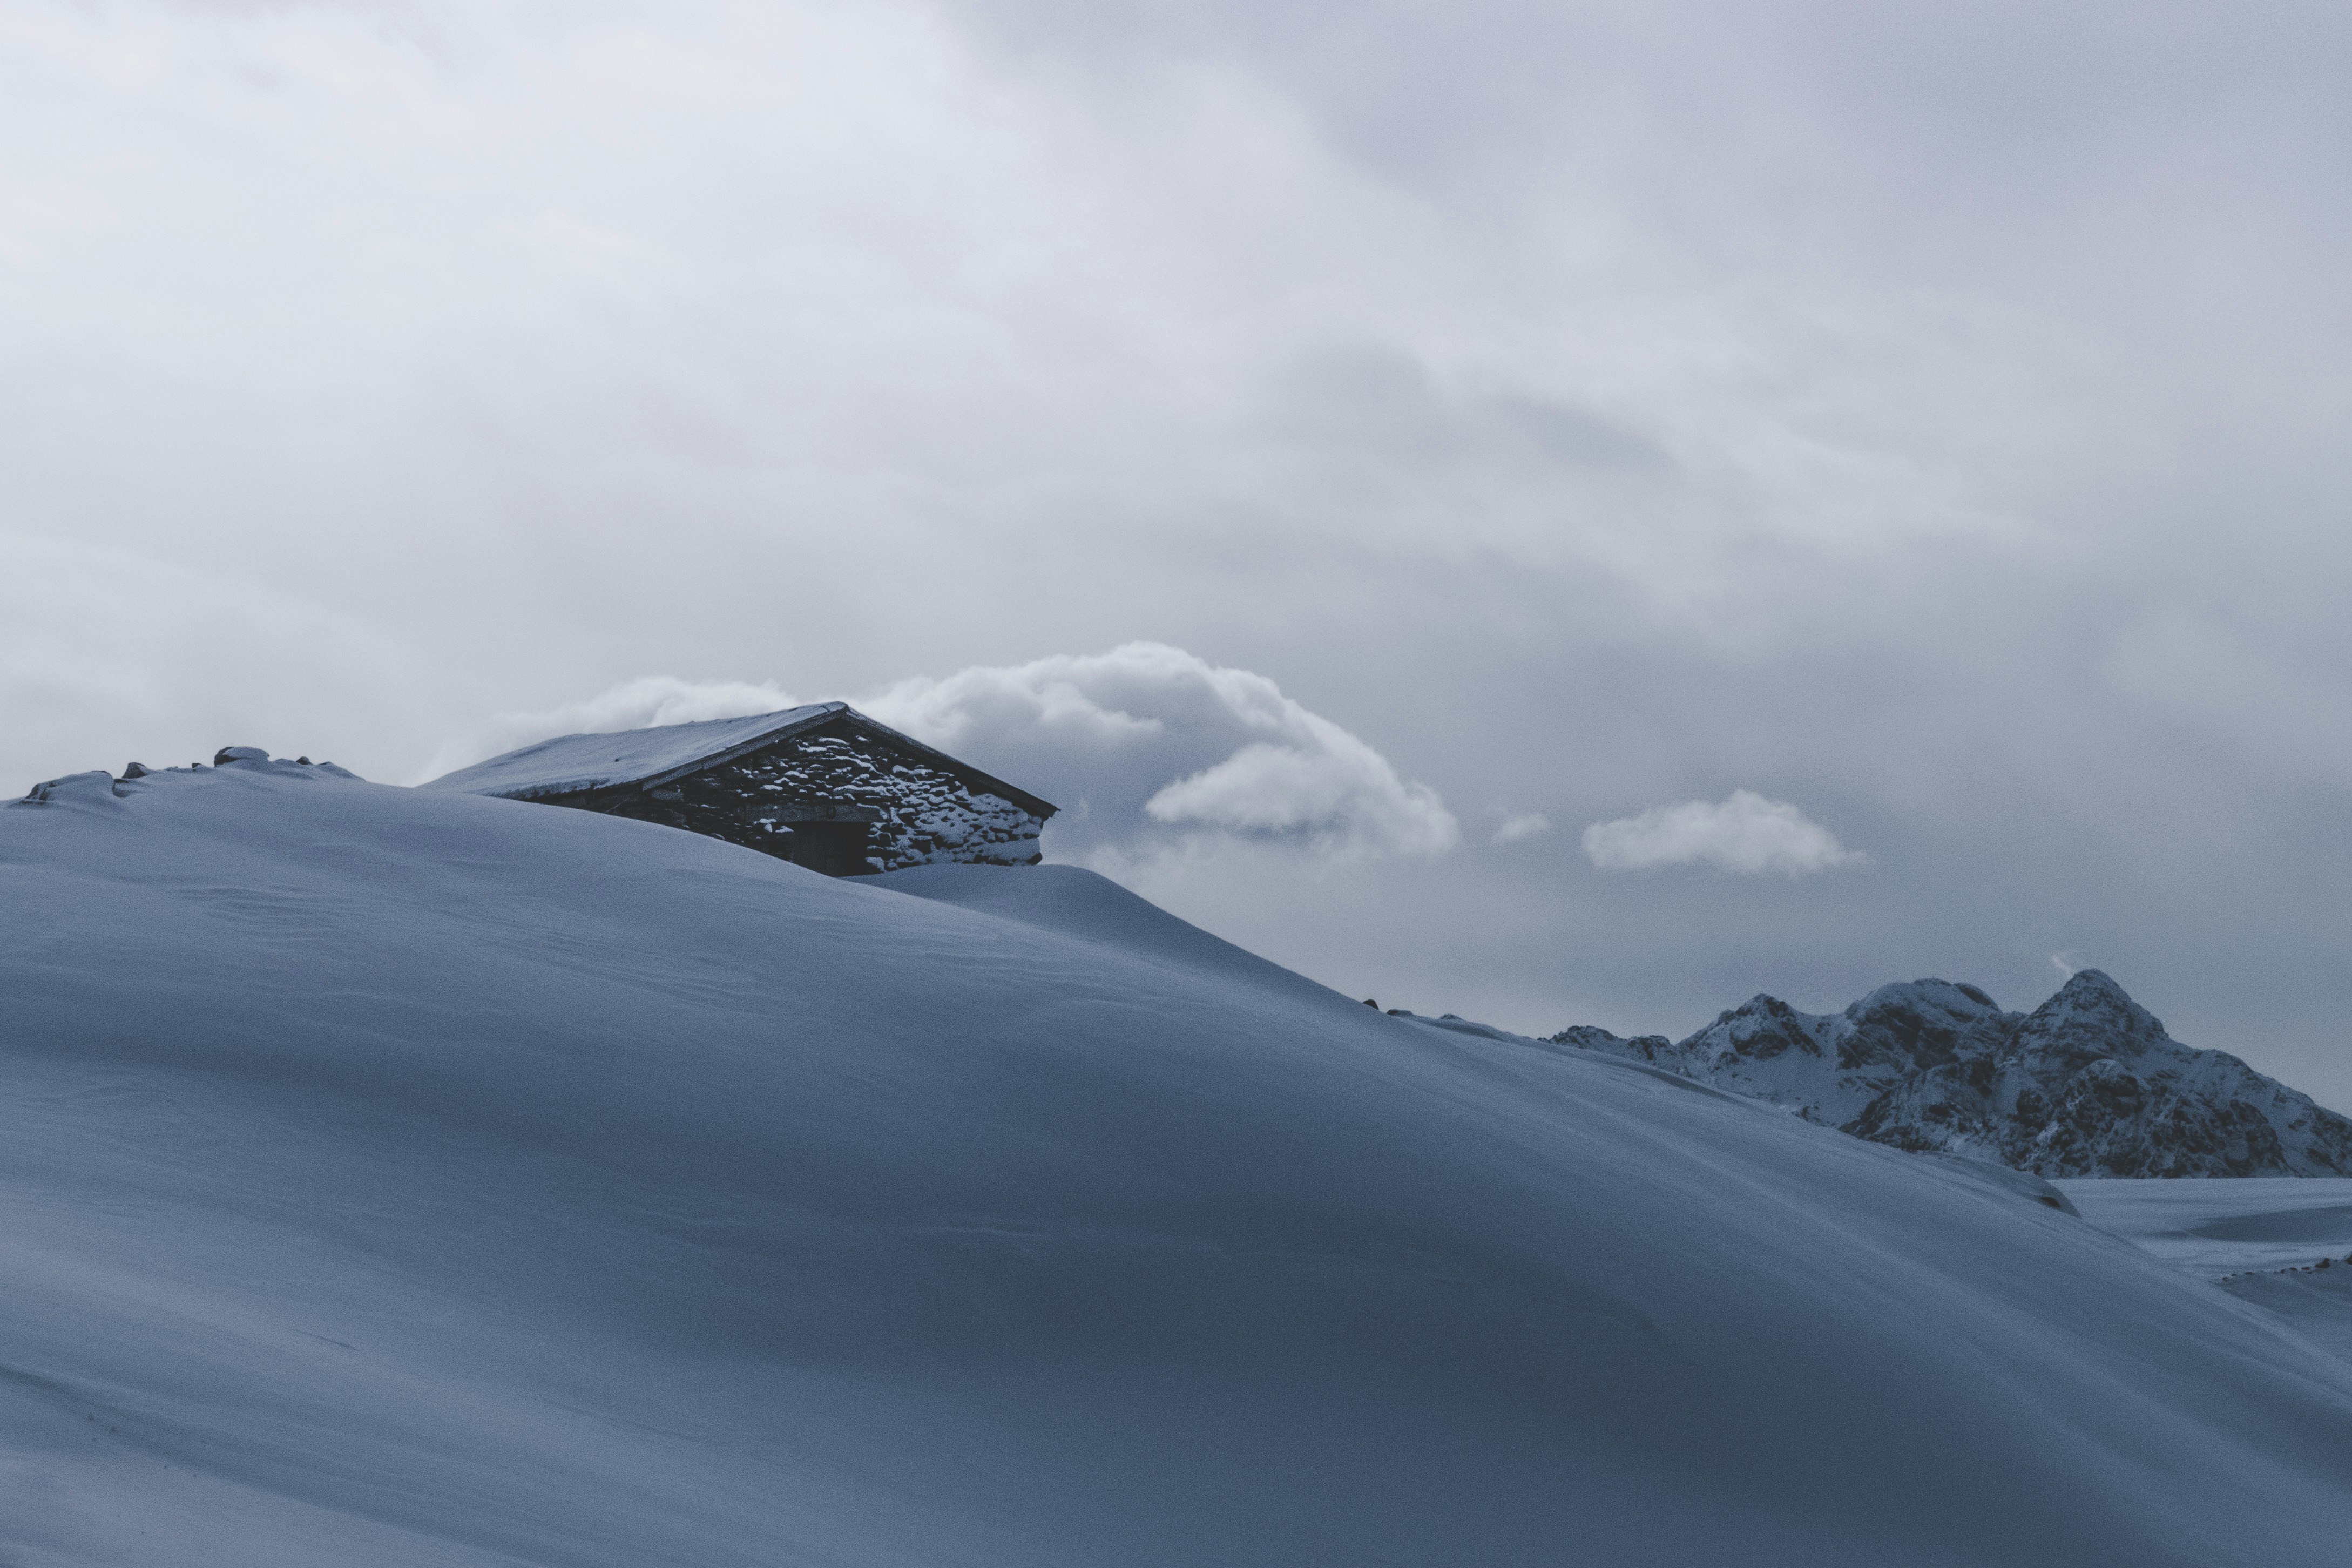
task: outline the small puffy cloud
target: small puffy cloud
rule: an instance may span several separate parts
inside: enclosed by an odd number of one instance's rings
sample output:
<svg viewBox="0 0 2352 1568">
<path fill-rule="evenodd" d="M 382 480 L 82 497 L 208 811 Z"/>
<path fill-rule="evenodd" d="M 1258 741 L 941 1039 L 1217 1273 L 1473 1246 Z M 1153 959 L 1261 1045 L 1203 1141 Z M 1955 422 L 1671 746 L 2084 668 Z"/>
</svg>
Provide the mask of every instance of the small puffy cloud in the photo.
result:
<svg viewBox="0 0 2352 1568">
<path fill-rule="evenodd" d="M 1055 853 L 1083 858 L 1100 851 L 1125 856 L 1199 845 L 1202 838 L 1242 839 L 1346 856 L 1438 855 L 1458 841 L 1459 826 L 1430 786 L 1407 781 L 1371 745 L 1289 698 L 1265 675 L 1211 664 L 1182 649 L 1157 643 L 1131 643 L 1097 655 L 1055 656 L 1015 667 L 976 667 L 943 679 L 918 678 L 856 704 L 875 717 L 1030 787 L 1066 807 L 1050 830 Z"/>
<path fill-rule="evenodd" d="M 471 733 L 443 745 L 424 776 L 429 778 L 542 740 L 568 734 L 622 731 L 664 725 L 761 714 L 795 706 L 797 700 L 772 684 L 735 681 L 691 682 L 667 676 L 648 676 L 627 681 L 590 698 L 541 711 L 501 713 Z"/>
<path fill-rule="evenodd" d="M 1829 830 L 1807 819 L 1796 806 L 1738 789 L 1721 803 L 1694 802 L 1652 808 L 1636 816 L 1592 825 L 1582 835 L 1582 847 L 1595 865 L 1606 869 L 1635 869 L 1704 863 L 1726 871 L 1750 874 L 1778 871 L 1795 877 L 1867 860 L 1862 853 L 1844 848 Z"/>
<path fill-rule="evenodd" d="M 1496 845 L 1503 845 L 1550 832 L 1554 825 L 1540 813 L 1527 813 L 1511 816 L 1497 827 L 1492 836 L 1491 842 Z"/>
</svg>

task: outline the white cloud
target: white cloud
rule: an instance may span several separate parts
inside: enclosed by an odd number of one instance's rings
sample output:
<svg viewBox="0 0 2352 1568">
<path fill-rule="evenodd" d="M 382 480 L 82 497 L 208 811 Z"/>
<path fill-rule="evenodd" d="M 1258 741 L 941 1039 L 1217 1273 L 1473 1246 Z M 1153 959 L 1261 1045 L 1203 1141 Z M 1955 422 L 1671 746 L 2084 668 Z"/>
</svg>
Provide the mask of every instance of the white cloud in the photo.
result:
<svg viewBox="0 0 2352 1568">
<path fill-rule="evenodd" d="M 1056 656 L 1013 667 L 974 667 L 945 679 L 912 678 L 856 704 L 875 717 L 1036 790 L 1064 806 L 1051 846 L 1066 858 L 1108 857 L 1124 866 L 1180 847 L 1190 855 L 1235 838 L 1345 857 L 1442 853 L 1458 839 L 1458 826 L 1433 788 L 1407 781 L 1367 742 L 1285 695 L 1268 677 L 1214 665 L 1167 644 L 1132 643 L 1096 656 Z M 441 748 L 425 777 L 558 734 L 623 730 L 761 713 L 794 705 L 796 698 L 771 683 L 688 681 L 658 675 L 634 679 L 587 699 L 542 710 L 504 713 Z"/>
<path fill-rule="evenodd" d="M 1497 846 L 1551 832 L 1554 825 L 1540 813 L 1526 813 L 1510 816 L 1496 828 L 1490 841 Z"/>
<path fill-rule="evenodd" d="M 656 726 L 760 714 L 796 706 L 796 699 L 772 684 L 734 681 L 691 682 L 667 676 L 647 676 L 625 682 L 590 698 L 541 711 L 499 713 L 477 730 L 441 747 L 423 777 L 429 778 L 539 741 L 567 734 L 623 731 Z"/>
<path fill-rule="evenodd" d="M 1607 869 L 1635 869 L 1704 863 L 1726 871 L 1753 874 L 1777 870 L 1795 877 L 1867 860 L 1862 853 L 1844 848 L 1829 830 L 1809 820 L 1793 805 L 1772 801 L 1748 790 L 1736 790 L 1722 803 L 1692 802 L 1652 808 L 1634 816 L 1591 825 L 1582 835 L 1582 847 L 1595 865 Z"/>
<path fill-rule="evenodd" d="M 1020 666 L 969 668 L 942 679 L 915 678 L 858 705 L 877 718 L 1028 784 L 1066 806 L 1048 843 L 1062 855 L 1115 851 L 1124 858 L 1208 837 L 1269 841 L 1334 856 L 1438 855 L 1458 841 L 1459 826 L 1430 786 L 1407 781 L 1372 747 L 1339 725 L 1304 708 L 1262 674 L 1213 665 L 1179 647 L 1139 641 L 1097 655 L 1050 657 Z"/>
</svg>

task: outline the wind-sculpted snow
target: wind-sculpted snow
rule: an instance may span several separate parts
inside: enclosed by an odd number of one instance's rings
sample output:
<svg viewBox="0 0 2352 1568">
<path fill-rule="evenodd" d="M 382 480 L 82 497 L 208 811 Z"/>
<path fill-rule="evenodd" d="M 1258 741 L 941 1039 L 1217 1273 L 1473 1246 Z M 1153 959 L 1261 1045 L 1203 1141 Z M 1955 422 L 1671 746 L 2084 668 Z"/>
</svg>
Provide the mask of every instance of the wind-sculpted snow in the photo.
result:
<svg viewBox="0 0 2352 1568">
<path fill-rule="evenodd" d="M 705 837 L 599 815 L 381 787 L 249 757 L 213 770 L 69 780 L 0 816 L 0 1563 L 141 1565 L 805 1565 L 814 1568 L 1423 1568 L 1430 1563 L 2034 1568 L 2335 1563 L 2352 1499 L 2352 1373 L 2225 1294 L 2043 1203 L 2023 1179 L 1906 1155 L 1593 1054 L 1379 1015 L 1186 928 L 1081 871 L 964 867 L 845 883 Z"/>
<path fill-rule="evenodd" d="M 1990 1159 L 2045 1176 L 2166 1177 L 2352 1174 L 2352 1123 L 2225 1053 L 2182 1047 L 2101 971 L 2083 970 L 2031 1016 L 2001 1011 L 1980 989 L 1931 979 L 1884 987 L 1837 1015 L 1806 1015 L 1770 996 L 1759 996 L 1678 1044 L 1653 1035 L 1629 1040 L 1585 1026 L 1560 1032 L 1554 1042 L 1655 1066 L 1771 1102 L 1863 1138 L 1912 1151 L 1939 1150 Z"/>
</svg>

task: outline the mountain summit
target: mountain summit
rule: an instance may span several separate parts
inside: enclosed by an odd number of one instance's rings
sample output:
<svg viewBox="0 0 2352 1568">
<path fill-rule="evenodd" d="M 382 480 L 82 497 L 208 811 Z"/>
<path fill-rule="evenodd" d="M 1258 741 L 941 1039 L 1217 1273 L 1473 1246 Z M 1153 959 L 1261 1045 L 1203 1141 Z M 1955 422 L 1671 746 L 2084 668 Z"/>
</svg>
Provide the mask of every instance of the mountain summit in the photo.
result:
<svg viewBox="0 0 2352 1568">
<path fill-rule="evenodd" d="M 1749 1095 L 1863 1138 L 1908 1150 L 1973 1154 L 2045 1176 L 2155 1176 L 2352 1175 L 2352 1122 L 2221 1051 L 2183 1047 L 2104 972 L 2084 969 L 2031 1015 L 2002 1011 L 1982 989 L 1932 978 L 1884 986 L 1835 1015 L 1809 1015 L 1761 994 L 1677 1044 L 1657 1035 L 1626 1039 L 1587 1026 L 1550 1037 L 1557 1044 L 1640 1061 L 1704 1083 Z"/>
</svg>

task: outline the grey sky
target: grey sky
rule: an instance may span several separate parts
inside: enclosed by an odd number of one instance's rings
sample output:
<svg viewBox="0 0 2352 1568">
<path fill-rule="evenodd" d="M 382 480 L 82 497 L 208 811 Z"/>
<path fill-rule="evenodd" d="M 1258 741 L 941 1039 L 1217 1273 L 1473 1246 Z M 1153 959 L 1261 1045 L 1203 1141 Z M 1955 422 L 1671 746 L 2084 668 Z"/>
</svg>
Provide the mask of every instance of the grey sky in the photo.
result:
<svg viewBox="0 0 2352 1568">
<path fill-rule="evenodd" d="M 20 4 L 0 11 L 0 752 L 15 780 L 258 742 L 406 783 L 459 750 L 650 676 L 857 700 L 953 688 L 1002 721 L 965 726 L 974 758 L 1087 797 L 1066 845 L 1220 931 L 1359 994 L 1548 1030 L 1575 1021 L 1679 1033 L 1760 988 L 1827 1008 L 1881 981 L 1937 973 L 2031 1005 L 2073 964 L 2105 967 L 2191 1043 L 2229 1047 L 2339 1107 L 2352 1107 L 2352 743 L 2347 477 L 2352 16 L 2321 5 L 883 5 Z M 1593 864 L 1584 828 L 1740 791 L 1790 807 L 1858 857 L 1807 875 Z M 1085 666 L 1087 701 L 1162 729 L 1087 749 L 1040 716 L 1039 661 L 1094 659 L 1145 640 L 1275 684 L 1300 755 L 1145 807 L 1260 734 L 1236 677 Z M 1338 815 L 1252 816 L 1236 779 Z"/>
</svg>

